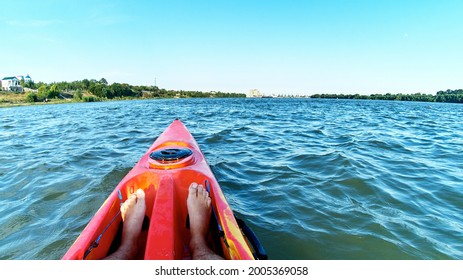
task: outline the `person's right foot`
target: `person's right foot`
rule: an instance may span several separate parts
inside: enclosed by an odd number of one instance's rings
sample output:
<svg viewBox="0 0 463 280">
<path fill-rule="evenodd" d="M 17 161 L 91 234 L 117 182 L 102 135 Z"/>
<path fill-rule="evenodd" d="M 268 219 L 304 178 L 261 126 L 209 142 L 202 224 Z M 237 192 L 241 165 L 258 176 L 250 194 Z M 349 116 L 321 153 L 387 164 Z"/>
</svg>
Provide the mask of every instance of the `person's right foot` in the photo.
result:
<svg viewBox="0 0 463 280">
<path fill-rule="evenodd" d="M 206 238 L 208 231 L 209 224 L 211 212 L 211 198 L 209 197 L 209 193 L 205 190 L 203 186 L 196 183 L 192 183 L 189 188 L 189 193 L 187 201 L 187 205 L 190 221 L 190 229 L 192 238 L 200 237 L 204 239 Z"/>
<path fill-rule="evenodd" d="M 190 231 L 191 235 L 190 244 L 190 251 L 191 249 L 193 259 L 223 259 L 213 252 L 208 246 L 206 240 L 209 228 L 209 223 L 211 216 L 211 199 L 209 194 L 203 186 L 196 183 L 192 183 L 189 188 L 188 192 L 187 205 L 190 222 Z"/>
</svg>

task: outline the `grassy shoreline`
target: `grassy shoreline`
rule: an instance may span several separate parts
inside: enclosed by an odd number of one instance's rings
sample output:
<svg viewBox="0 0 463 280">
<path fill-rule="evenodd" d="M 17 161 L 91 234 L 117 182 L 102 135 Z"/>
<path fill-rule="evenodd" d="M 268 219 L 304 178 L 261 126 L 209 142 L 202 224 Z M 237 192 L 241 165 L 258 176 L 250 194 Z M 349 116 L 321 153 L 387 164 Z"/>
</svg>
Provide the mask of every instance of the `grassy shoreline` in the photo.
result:
<svg viewBox="0 0 463 280">
<path fill-rule="evenodd" d="M 230 93 L 217 91 L 205 92 L 199 91 L 169 90 L 160 88 L 156 86 L 135 86 L 127 84 L 114 83 L 109 85 L 105 78 L 98 80 L 94 79 L 85 79 L 80 81 L 47 83 L 30 81 L 26 82 L 22 81 L 21 86 L 27 92 L 10 92 L 0 91 L 0 108 L 5 107 L 73 103 L 127 100 L 161 99 L 172 98 L 229 98 L 236 97 L 243 98 L 247 95 L 243 93 Z M 456 103 L 463 103 L 463 89 L 451 90 L 449 89 L 445 91 L 439 91 L 435 95 L 418 93 L 412 94 L 390 94 L 392 93 L 363 95 L 357 94 L 316 94 L 308 96 L 286 96 L 284 97 L 309 98 L 344 99 L 355 99 L 378 100 L 435 102 Z"/>
<path fill-rule="evenodd" d="M 21 93 L 0 91 L 0 108 L 17 107 L 22 106 L 45 105 L 75 103 L 96 102 L 134 100 L 160 99 L 173 98 L 189 98 L 204 97 L 208 98 L 227 97 L 222 95 L 218 96 L 211 94 L 207 96 L 193 96 L 188 94 L 191 92 L 185 92 L 181 91 L 175 95 L 153 96 L 143 94 L 140 96 L 124 96 L 112 98 L 99 97 L 87 91 L 81 92 L 74 91 L 74 92 L 59 93 L 55 98 L 46 99 L 42 101 L 37 100 L 31 103 L 28 99 L 28 93 Z M 352 99 L 375 100 L 406 101 L 436 102 L 453 103 L 463 103 L 463 90 L 458 90 L 452 91 L 448 90 L 447 92 L 439 92 L 435 95 L 413 94 L 406 94 L 366 95 L 318 94 L 305 97 L 308 98 L 337 99 Z M 230 94 L 228 97 L 245 97 L 245 95 L 235 96 Z"/>
<path fill-rule="evenodd" d="M 120 101 L 129 100 L 138 100 L 161 99 L 188 98 L 196 98 L 192 96 L 176 96 L 154 97 L 146 97 L 144 96 L 140 97 L 128 96 L 112 98 L 104 98 L 98 97 L 88 92 L 84 92 L 80 98 L 74 98 L 74 92 L 63 94 L 59 97 L 48 99 L 45 101 L 41 101 L 29 102 L 27 99 L 27 93 L 22 93 L 8 92 L 0 91 L 0 108 L 18 107 L 22 106 L 49 105 L 75 103 L 100 102 Z M 209 98 L 218 98 L 216 97 L 206 97 Z M 65 95 L 66 97 L 62 96 Z"/>
<path fill-rule="evenodd" d="M 159 88 L 155 86 L 134 86 L 127 84 L 114 83 L 109 85 L 106 80 L 103 78 L 98 81 L 94 79 L 69 82 L 56 82 L 49 84 L 42 82 L 37 82 L 29 81 L 26 83 L 22 80 L 21 85 L 27 92 L 20 92 L 0 91 L 0 107 L 28 106 L 28 105 L 51 104 L 74 103 L 125 100 L 155 99 L 170 98 L 195 98 L 199 97 L 212 98 L 222 97 L 226 98 L 235 97 L 247 97 L 242 93 L 235 93 L 217 92 L 213 91 L 209 92 L 176 90 L 168 90 Z"/>
<path fill-rule="evenodd" d="M 71 99 L 58 98 L 50 99 L 47 101 L 27 102 L 25 96 L 18 97 L 15 95 L 23 95 L 25 94 L 11 93 L 0 93 L 0 108 L 5 108 L 27 106 L 34 106 L 51 105 L 62 104 L 77 103 L 100 102 L 122 101 L 129 100 L 137 100 L 160 99 L 166 99 L 165 97 L 157 98 L 130 98 L 126 97 L 124 98 L 102 99 L 91 95 L 87 96 L 94 100 L 92 101 L 87 101 L 80 99 L 81 100 L 71 98 Z"/>
<path fill-rule="evenodd" d="M 66 98 L 58 98 L 50 99 L 46 102 L 28 102 L 26 98 L 26 93 L 4 92 L 0 92 L 0 108 L 15 107 L 23 106 L 42 105 L 60 104 L 71 103 L 77 103 L 84 102 L 83 100 L 79 100 Z"/>
<path fill-rule="evenodd" d="M 1 92 L 0 90 L 0 108 L 18 107 L 22 106 L 47 105 L 61 104 L 76 103 L 101 102 L 121 101 L 132 100 L 142 100 L 165 99 L 194 98 L 199 98 L 192 96 L 175 96 L 153 97 L 133 97 L 124 96 L 126 97 L 108 98 L 101 98 L 91 94 L 87 92 L 84 94 L 82 99 L 78 99 L 74 98 L 72 93 L 67 93 L 68 98 L 57 97 L 57 98 L 48 99 L 48 101 L 42 101 L 28 102 L 26 96 L 27 93 Z M 222 96 L 210 96 L 208 97 L 201 97 L 204 98 L 225 98 Z M 235 97 L 238 98 L 242 98 L 246 96 Z"/>
</svg>

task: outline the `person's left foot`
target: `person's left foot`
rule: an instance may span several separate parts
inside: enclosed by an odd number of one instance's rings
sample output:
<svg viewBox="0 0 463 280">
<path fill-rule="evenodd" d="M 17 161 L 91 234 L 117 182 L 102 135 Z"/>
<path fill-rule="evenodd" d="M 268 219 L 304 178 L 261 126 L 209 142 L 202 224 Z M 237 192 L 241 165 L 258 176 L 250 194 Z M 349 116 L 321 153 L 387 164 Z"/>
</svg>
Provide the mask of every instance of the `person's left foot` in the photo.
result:
<svg viewBox="0 0 463 280">
<path fill-rule="evenodd" d="M 141 189 L 139 189 L 129 197 L 121 206 L 121 214 L 123 222 L 122 241 L 120 246 L 118 250 L 106 259 L 133 259 L 136 257 L 138 248 L 138 241 L 142 228 L 143 221 L 145 216 L 146 207 L 145 202 L 145 192 Z"/>
</svg>

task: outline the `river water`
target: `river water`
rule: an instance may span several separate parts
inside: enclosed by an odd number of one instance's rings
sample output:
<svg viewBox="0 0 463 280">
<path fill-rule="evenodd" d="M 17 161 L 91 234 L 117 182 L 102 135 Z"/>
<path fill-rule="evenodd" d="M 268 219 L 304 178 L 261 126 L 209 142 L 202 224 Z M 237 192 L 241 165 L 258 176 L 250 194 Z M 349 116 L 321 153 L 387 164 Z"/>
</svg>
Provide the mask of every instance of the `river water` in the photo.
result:
<svg viewBox="0 0 463 280">
<path fill-rule="evenodd" d="M 245 219 L 261 240 L 271 259 L 463 259 L 463 106 L 456 104 L 346 100 L 279 99 L 166 99 L 53 105 L 7 108 L 0 108 L 0 259 L 60 259 L 112 190 L 144 153 L 159 134 L 177 117 L 183 121 L 199 143 L 235 214 Z"/>
</svg>

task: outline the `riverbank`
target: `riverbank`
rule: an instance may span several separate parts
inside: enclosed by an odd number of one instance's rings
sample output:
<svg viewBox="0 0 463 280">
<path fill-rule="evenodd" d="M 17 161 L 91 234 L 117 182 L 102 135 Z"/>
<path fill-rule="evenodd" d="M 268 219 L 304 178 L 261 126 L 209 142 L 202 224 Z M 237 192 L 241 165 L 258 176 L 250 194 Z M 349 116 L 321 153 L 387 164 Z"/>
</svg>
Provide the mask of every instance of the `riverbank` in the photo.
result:
<svg viewBox="0 0 463 280">
<path fill-rule="evenodd" d="M 155 87 L 151 88 L 147 87 L 135 87 L 127 85 L 114 84 L 110 86 L 102 84 L 96 84 L 96 87 L 92 87 L 88 90 L 82 90 L 80 87 L 75 90 L 59 90 L 58 86 L 64 89 L 63 84 L 68 87 L 73 85 L 73 83 L 62 82 L 62 83 L 45 86 L 40 87 L 38 90 L 21 93 L 0 91 L 0 108 L 9 107 L 69 103 L 111 101 L 124 100 L 153 99 L 178 98 L 218 98 L 235 97 L 242 98 L 247 96 L 245 94 L 235 93 L 211 92 L 187 91 L 179 91 L 160 89 Z M 376 94 L 368 95 L 318 94 L 303 97 L 307 98 L 328 99 L 352 99 L 375 100 L 404 101 L 434 102 L 453 103 L 463 103 L 463 89 L 456 90 L 438 91 L 436 95 L 416 93 L 417 94 Z"/>
<path fill-rule="evenodd" d="M 59 93 L 55 98 L 44 98 L 40 100 L 35 93 L 0 92 L 0 108 L 9 107 L 40 105 L 60 104 L 71 103 L 96 102 L 127 100 L 157 99 L 176 98 L 196 98 L 200 97 L 205 98 L 213 98 L 236 97 L 238 98 L 247 97 L 243 94 L 219 93 L 203 93 L 195 95 L 191 94 L 193 92 L 184 91 L 174 94 L 163 96 L 154 96 L 148 92 L 143 92 L 141 96 L 126 96 L 110 98 L 104 97 L 99 97 L 89 92 L 84 92 L 77 91 L 73 92 Z"/>
<path fill-rule="evenodd" d="M 8 107 L 26 105 L 49 104 L 79 102 L 93 102 L 115 100 L 149 99 L 166 98 L 234 98 L 247 97 L 242 93 L 231 93 L 216 91 L 205 92 L 199 91 L 169 90 L 163 89 L 156 86 L 135 86 L 123 83 L 114 83 L 110 84 L 103 78 L 98 81 L 94 79 L 85 79 L 80 81 L 51 83 L 28 81 L 28 83 L 22 83 L 20 92 L 5 91 L 0 91 L 0 107 Z"/>
<path fill-rule="evenodd" d="M 384 94 L 376 94 L 366 95 L 354 94 L 356 95 L 348 94 L 316 94 L 311 96 L 311 98 L 334 99 L 351 99 L 374 100 L 404 101 L 432 102 L 457 103 L 463 103 L 463 89 L 453 90 L 449 90 L 443 91 L 438 91 L 435 95 L 418 93 L 412 94 L 401 94 L 403 93 L 395 94 L 388 93 Z"/>
<path fill-rule="evenodd" d="M 80 101 L 70 98 L 72 99 L 62 97 L 51 99 L 47 99 L 46 101 L 36 102 L 29 102 L 27 99 L 27 94 L 25 93 L 3 92 L 0 92 L 0 108 L 5 107 L 10 107 L 27 106 L 36 105 L 59 104 L 68 103 L 83 102 L 85 101 Z"/>
</svg>

